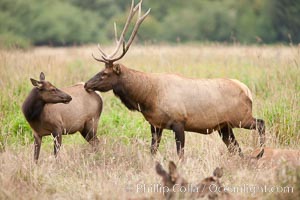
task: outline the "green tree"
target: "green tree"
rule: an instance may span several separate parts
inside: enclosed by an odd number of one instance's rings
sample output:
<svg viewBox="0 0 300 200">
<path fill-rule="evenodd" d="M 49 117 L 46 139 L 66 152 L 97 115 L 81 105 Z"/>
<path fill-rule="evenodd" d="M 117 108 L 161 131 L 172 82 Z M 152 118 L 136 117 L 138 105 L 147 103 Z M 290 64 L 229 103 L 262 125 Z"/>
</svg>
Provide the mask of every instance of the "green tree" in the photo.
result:
<svg viewBox="0 0 300 200">
<path fill-rule="evenodd" d="M 56 1 L 45 1 L 39 3 L 38 10 L 44 10 L 42 14 L 34 19 L 31 23 L 31 27 L 28 32 L 29 32 L 29 36 L 34 43 L 39 45 L 42 44 L 49 44 L 60 45 L 65 44 L 67 45 L 77 43 L 87 43 L 93 41 L 97 41 L 101 36 L 102 31 L 99 31 L 98 23 L 95 18 L 99 20 L 98 16 L 92 13 L 84 11 L 79 10 L 78 8 L 67 3 L 63 3 Z"/>
<path fill-rule="evenodd" d="M 296 0 L 269 0 L 270 10 L 270 14 L 272 22 L 277 34 L 277 41 L 292 42 L 300 43 L 300 1 Z"/>
<path fill-rule="evenodd" d="M 238 1 L 232 0 L 191 0 L 187 1 L 177 0 L 168 1 L 154 0 L 143 0 L 143 12 L 152 7 L 150 14 L 140 28 L 136 41 L 159 41 L 175 42 L 214 41 L 225 42 L 238 41 L 242 43 L 257 43 L 291 42 L 300 43 L 300 0 L 242 0 Z M 104 44 L 114 38 L 113 22 L 117 22 L 119 31 L 123 26 L 127 18 L 131 0 L 63 0 L 0 0 L 0 46 L 25 46 L 29 44 L 40 45 L 50 44 L 55 45 L 67 45 L 93 43 L 100 41 Z"/>
</svg>

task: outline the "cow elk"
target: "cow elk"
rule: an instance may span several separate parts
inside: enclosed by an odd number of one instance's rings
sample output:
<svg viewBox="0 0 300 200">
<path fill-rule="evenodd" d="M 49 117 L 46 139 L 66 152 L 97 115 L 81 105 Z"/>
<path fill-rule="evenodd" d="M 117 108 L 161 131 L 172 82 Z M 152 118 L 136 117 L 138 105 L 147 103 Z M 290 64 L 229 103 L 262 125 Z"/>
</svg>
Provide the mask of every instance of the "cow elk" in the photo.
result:
<svg viewBox="0 0 300 200">
<path fill-rule="evenodd" d="M 102 99 L 96 92 L 88 92 L 84 89 L 83 84 L 79 84 L 59 90 L 49 82 L 45 80 L 45 76 L 43 72 L 40 75 L 40 81 L 30 79 L 34 87 L 25 101 L 22 106 L 23 114 L 33 130 L 34 136 L 34 160 L 37 162 L 39 155 L 43 136 L 50 135 L 54 136 L 54 155 L 56 156 L 60 148 L 62 141 L 62 134 L 71 134 L 79 131 L 84 138 L 92 145 L 97 145 L 99 141 L 96 135 L 98 123 L 102 109 Z"/>
<path fill-rule="evenodd" d="M 170 161 L 169 164 L 169 172 L 165 171 L 161 164 L 157 162 L 156 165 L 156 171 L 158 175 L 162 177 L 162 183 L 164 194 L 167 199 L 180 199 L 184 196 L 185 198 L 192 199 L 204 198 L 213 199 L 232 199 L 232 196 L 225 190 L 220 181 L 220 179 L 223 175 L 223 169 L 218 167 L 214 170 L 213 175 L 204 179 L 198 184 L 193 184 L 189 183 L 182 177 L 180 175 L 174 162 Z"/>
<path fill-rule="evenodd" d="M 256 162 L 255 163 L 256 166 L 274 167 L 278 167 L 282 164 L 286 163 L 293 166 L 300 166 L 300 150 L 292 149 L 285 149 L 275 148 L 265 147 L 262 154 L 261 152 L 260 154 L 260 149 L 258 148 L 253 151 L 250 157 L 254 157 L 258 158 Z"/>
<path fill-rule="evenodd" d="M 134 7 L 134 1 L 132 1 L 130 12 L 123 30 L 118 40 L 116 29 L 116 49 L 110 54 L 106 54 L 98 44 L 98 49 L 102 55 L 99 59 L 93 55 L 94 59 L 105 64 L 105 68 L 85 83 L 85 90 L 94 90 L 105 92 L 112 90 L 116 96 L 120 98 L 123 103 L 128 109 L 141 112 L 147 121 L 150 123 L 152 136 L 151 151 L 153 154 L 157 151 L 161 138 L 163 129 L 174 130 L 177 152 L 181 159 L 184 153 L 185 137 L 185 131 L 189 131 L 204 134 L 209 134 L 217 130 L 223 141 L 227 146 L 230 152 L 237 152 L 242 156 L 241 150 L 233 132 L 233 128 L 257 129 L 260 137 L 260 145 L 263 146 L 265 141 L 265 126 L 263 120 L 254 118 L 252 114 L 252 96 L 249 88 L 238 80 L 222 78 L 214 79 L 192 79 L 173 74 L 145 73 L 128 68 L 121 64 L 115 62 L 120 59 L 126 54 L 136 35 L 139 27 L 150 11 L 150 9 L 141 17 L 141 1 Z M 131 35 L 126 43 L 124 38 L 130 22 L 137 11 L 139 13 Z M 118 52 L 122 45 L 123 52 L 119 55 Z"/>
</svg>

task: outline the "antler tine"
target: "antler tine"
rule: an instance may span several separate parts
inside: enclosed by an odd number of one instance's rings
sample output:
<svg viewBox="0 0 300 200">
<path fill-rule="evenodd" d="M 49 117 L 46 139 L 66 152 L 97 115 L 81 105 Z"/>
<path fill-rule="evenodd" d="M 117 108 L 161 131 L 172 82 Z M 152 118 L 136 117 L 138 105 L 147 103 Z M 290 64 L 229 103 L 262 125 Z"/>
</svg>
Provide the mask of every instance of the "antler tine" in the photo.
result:
<svg viewBox="0 0 300 200">
<path fill-rule="evenodd" d="M 133 17 L 136 12 L 136 10 L 138 6 L 137 4 L 134 8 L 134 0 L 132 0 L 132 2 L 129 15 L 128 16 L 128 17 L 123 30 L 121 34 L 124 38 L 125 36 L 125 34 Z"/>
<path fill-rule="evenodd" d="M 150 13 L 151 9 L 147 9 L 149 10 L 141 17 L 139 17 L 135 25 L 131 35 L 127 43 L 127 45 L 125 45 L 125 41 L 123 41 L 123 50 L 122 54 L 118 57 L 114 59 L 109 60 L 112 62 L 116 61 L 120 59 L 125 55 L 134 39 L 137 33 L 138 29 L 140 25 L 147 16 Z M 140 6 L 138 7 L 139 9 L 139 15 L 140 13 L 141 7 L 141 3 L 142 1 L 136 6 Z"/>
<path fill-rule="evenodd" d="M 118 45 L 118 41 L 117 30 L 116 22 L 114 22 L 115 38 L 115 41 Z"/>
<path fill-rule="evenodd" d="M 125 24 L 119 40 L 115 39 L 117 40 L 117 45 L 115 49 L 111 54 L 107 56 L 107 59 L 110 59 L 114 57 L 118 52 L 120 48 L 122 39 L 123 38 L 125 37 L 125 34 L 129 26 L 130 22 L 132 19 L 136 11 L 136 8 L 138 5 L 134 7 L 134 0 L 132 0 L 132 2 L 129 14 Z M 115 30 L 115 35 L 117 35 L 116 31 Z"/>
<path fill-rule="evenodd" d="M 134 5 L 134 0 L 132 0 L 131 6 L 130 8 L 130 12 L 128 16 L 125 24 L 121 34 L 119 40 L 118 39 L 117 28 L 115 23 L 114 25 L 115 35 L 115 39 L 117 44 L 112 54 L 106 55 L 99 45 L 98 44 L 98 48 L 102 55 L 102 59 L 97 58 L 93 55 L 91 56 L 93 56 L 95 60 L 109 64 L 111 64 L 115 61 L 119 60 L 120 59 L 125 55 L 133 41 L 137 33 L 139 27 L 143 21 L 147 16 L 149 13 L 151 9 L 149 9 L 142 17 L 141 14 L 142 0 L 135 6 Z M 127 43 L 127 45 L 125 41 L 125 34 L 127 30 L 132 19 L 136 12 L 138 12 L 138 17 L 130 37 Z M 118 53 L 122 43 L 123 47 L 123 50 L 121 55 L 116 58 L 114 58 L 117 54 Z"/>
<path fill-rule="evenodd" d="M 124 39 L 123 40 L 122 45 L 123 43 L 122 47 L 123 45 L 123 50 L 121 55 L 118 57 L 114 59 L 113 59 L 108 60 L 112 63 L 122 58 L 126 53 L 128 49 L 128 47 L 126 51 L 126 43 Z"/>
<path fill-rule="evenodd" d="M 100 44 L 97 45 L 98 49 L 102 55 L 102 56 L 106 57 L 107 56 L 100 46 Z"/>
<path fill-rule="evenodd" d="M 96 60 L 100 62 L 107 63 L 109 62 L 105 60 L 103 56 L 102 57 L 103 59 L 96 58 L 92 52 L 92 57 Z"/>
<path fill-rule="evenodd" d="M 152 9 L 148 9 L 148 10 L 143 16 L 138 19 L 135 25 L 132 33 L 128 41 L 126 46 L 126 50 L 128 50 L 136 35 L 139 27 L 144 20 L 150 12 L 151 10 Z"/>
<path fill-rule="evenodd" d="M 140 18 L 141 14 L 141 8 L 142 0 L 141 0 L 139 4 L 137 5 L 139 5 L 138 8 L 138 20 Z"/>
</svg>

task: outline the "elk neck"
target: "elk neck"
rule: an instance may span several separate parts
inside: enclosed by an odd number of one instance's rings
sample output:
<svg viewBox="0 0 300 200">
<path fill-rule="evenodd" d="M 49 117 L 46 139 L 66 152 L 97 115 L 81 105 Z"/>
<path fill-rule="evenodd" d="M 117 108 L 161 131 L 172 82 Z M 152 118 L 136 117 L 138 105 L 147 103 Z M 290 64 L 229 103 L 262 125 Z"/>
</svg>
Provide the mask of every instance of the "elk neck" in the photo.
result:
<svg viewBox="0 0 300 200">
<path fill-rule="evenodd" d="M 39 92 L 37 88 L 33 88 L 29 95 L 26 99 L 22 106 L 22 110 L 25 117 L 28 122 L 31 122 L 39 120 L 40 115 L 42 112 L 45 105 L 45 103 L 40 97 Z"/>
<path fill-rule="evenodd" d="M 122 66 L 121 71 L 122 71 L 118 83 L 113 87 L 113 91 L 116 96 L 120 98 L 122 102 L 128 109 L 132 110 L 136 110 L 142 112 L 151 109 L 153 104 L 151 103 L 154 99 L 156 97 L 155 92 L 154 81 L 149 74 L 131 69 Z"/>
</svg>

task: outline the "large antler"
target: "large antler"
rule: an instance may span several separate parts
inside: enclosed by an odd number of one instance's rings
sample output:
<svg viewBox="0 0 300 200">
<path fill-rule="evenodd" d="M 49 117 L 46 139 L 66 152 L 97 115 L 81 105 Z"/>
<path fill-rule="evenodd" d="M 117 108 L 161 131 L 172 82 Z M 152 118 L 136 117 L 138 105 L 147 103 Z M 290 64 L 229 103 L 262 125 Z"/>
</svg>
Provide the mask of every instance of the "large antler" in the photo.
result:
<svg viewBox="0 0 300 200">
<path fill-rule="evenodd" d="M 114 25 L 116 45 L 116 46 L 114 50 L 111 54 L 107 55 L 102 49 L 98 43 L 98 48 L 101 54 L 101 58 L 97 58 L 92 54 L 95 60 L 111 65 L 116 61 L 119 60 L 125 55 L 133 41 L 137 33 L 139 27 L 143 21 L 147 16 L 149 13 L 151 9 L 148 9 L 148 10 L 145 14 L 141 16 L 141 10 L 142 0 L 135 6 L 134 5 L 134 0 L 132 0 L 130 11 L 126 22 L 122 32 L 119 39 L 118 40 L 117 34 L 117 30 L 115 22 Z M 133 17 L 138 10 L 138 17 L 134 27 L 127 43 L 126 43 L 125 39 L 125 35 L 131 21 Z M 117 57 L 115 57 L 119 51 L 122 43 L 123 49 L 123 50 L 122 54 Z"/>
</svg>

